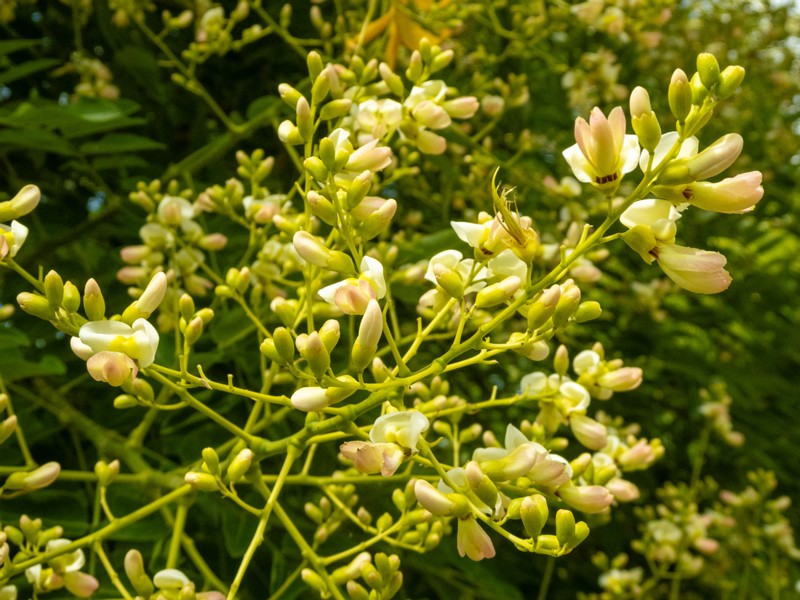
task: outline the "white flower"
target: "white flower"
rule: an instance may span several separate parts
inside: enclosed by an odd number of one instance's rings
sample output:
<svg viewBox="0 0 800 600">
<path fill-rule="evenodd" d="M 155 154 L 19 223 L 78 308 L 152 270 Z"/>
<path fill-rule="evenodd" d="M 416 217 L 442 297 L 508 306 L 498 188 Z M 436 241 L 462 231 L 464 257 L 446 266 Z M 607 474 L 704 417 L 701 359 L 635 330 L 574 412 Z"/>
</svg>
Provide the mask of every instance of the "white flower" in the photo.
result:
<svg viewBox="0 0 800 600">
<path fill-rule="evenodd" d="M 73 350 L 79 357 L 87 359 L 95 354 L 106 351 L 119 352 L 137 361 L 140 368 L 145 368 L 153 363 L 159 340 L 158 332 L 146 319 L 135 319 L 132 327 L 120 321 L 93 321 L 82 326 L 79 331 L 79 337 L 72 340 L 71 345 Z"/>
<path fill-rule="evenodd" d="M 623 212 L 620 218 L 620 222 L 630 229 L 639 226 L 647 227 L 658 241 L 674 241 L 677 230 L 676 222 L 681 215 L 678 209 L 668 200 L 647 199 L 635 202 Z"/>
<path fill-rule="evenodd" d="M 26 240 L 29 231 L 27 227 L 15 220 L 12 220 L 10 225 L 0 224 L 0 236 L 3 237 L 8 249 L 7 251 L 11 258 L 15 256 Z M 0 249 L 0 257 L 1 259 L 4 255 Z M 2 246 L 1 241 L 0 246 Z"/>
<path fill-rule="evenodd" d="M 382 262 L 366 255 L 361 261 L 361 272 L 358 278 L 351 278 L 326 286 L 318 291 L 319 296 L 327 302 L 340 308 L 344 313 L 353 315 L 364 314 L 370 299 L 382 299 L 386 293 L 386 286 Z"/>
<path fill-rule="evenodd" d="M 639 158 L 639 147 L 637 135 L 625 135 L 626 123 L 624 113 L 620 107 L 614 108 L 607 118 L 598 107 L 592 110 L 588 124 L 581 116 L 577 118 L 575 124 L 575 134 L 576 144 L 563 151 L 563 155 L 578 180 L 603 189 L 616 189 L 623 175 L 631 171 L 635 168 Z"/>
<path fill-rule="evenodd" d="M 446 268 L 451 270 L 458 274 L 465 284 L 474 269 L 475 261 L 471 259 L 464 259 L 461 252 L 454 250 L 447 250 L 437 254 L 431 258 L 425 275 L 425 279 L 437 285 L 438 283 L 435 272 L 437 266 Z M 486 285 L 485 280 L 488 274 L 486 268 L 482 267 L 473 276 L 471 282 L 464 291 L 465 294 L 477 291 Z"/>
<path fill-rule="evenodd" d="M 370 440 L 374 443 L 393 443 L 410 450 L 416 452 L 419 438 L 429 428 L 429 422 L 426 416 L 418 411 L 401 411 L 383 415 L 377 418 L 370 432 Z"/>
</svg>

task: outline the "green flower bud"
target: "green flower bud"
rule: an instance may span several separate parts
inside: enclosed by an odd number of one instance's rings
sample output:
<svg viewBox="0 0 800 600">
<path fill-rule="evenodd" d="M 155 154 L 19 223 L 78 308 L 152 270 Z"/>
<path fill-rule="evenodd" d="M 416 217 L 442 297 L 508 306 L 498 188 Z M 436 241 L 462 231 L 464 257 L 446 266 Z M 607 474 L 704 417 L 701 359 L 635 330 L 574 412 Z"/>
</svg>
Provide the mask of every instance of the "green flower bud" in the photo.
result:
<svg viewBox="0 0 800 600">
<path fill-rule="evenodd" d="M 253 452 L 249 449 L 245 448 L 238 453 L 228 467 L 226 474 L 227 479 L 232 483 L 236 483 L 240 481 L 251 467 L 254 456 Z"/>
<path fill-rule="evenodd" d="M 522 284 L 521 278 L 515 276 L 509 276 L 499 282 L 489 285 L 478 291 L 475 301 L 476 308 L 485 308 L 492 307 L 507 301 L 518 291 Z"/>
<path fill-rule="evenodd" d="M 595 301 L 587 301 L 581 303 L 573 316 L 574 320 L 579 323 L 587 322 L 596 319 L 601 315 L 602 311 L 601 305 Z"/>
<path fill-rule="evenodd" d="M 315 105 L 319 105 L 327 96 L 330 90 L 330 79 L 324 71 L 314 80 L 312 87 L 311 95 L 312 103 Z"/>
<path fill-rule="evenodd" d="M 308 191 L 306 198 L 312 213 L 328 225 L 335 226 L 338 222 L 338 217 L 336 209 L 331 201 L 324 196 L 314 191 Z"/>
<path fill-rule="evenodd" d="M 195 344 L 203 332 L 203 320 L 199 317 L 194 317 L 187 325 L 183 333 L 186 343 L 191 346 L 191 345 Z"/>
<path fill-rule="evenodd" d="M 89 321 L 98 321 L 104 319 L 105 311 L 105 302 L 101 291 L 97 282 L 93 279 L 89 279 L 85 285 L 83 301 L 84 305 L 84 310 Z"/>
<path fill-rule="evenodd" d="M 20 218 L 32 212 L 39 204 L 41 197 L 41 193 L 38 187 L 29 183 L 21 189 L 12 199 L 4 202 L 0 202 L 0 222 L 6 222 Z"/>
<path fill-rule="evenodd" d="M 403 83 L 401 78 L 391 70 L 387 63 L 380 63 L 379 68 L 379 72 L 381 79 L 385 82 L 391 93 L 400 98 L 404 97 L 405 91 Z"/>
<path fill-rule="evenodd" d="M 567 348 L 562 344 L 557 348 L 554 358 L 554 369 L 557 374 L 562 377 L 565 376 L 569 367 L 569 354 Z"/>
<path fill-rule="evenodd" d="M 745 76 L 745 69 L 737 65 L 727 66 L 721 73 L 719 81 L 716 90 L 717 96 L 721 99 L 725 99 L 731 96 L 740 86 Z"/>
<path fill-rule="evenodd" d="M 695 73 L 690 80 L 690 86 L 692 93 L 692 103 L 698 106 L 702 105 L 704 101 L 708 96 L 709 92 L 702 82 L 699 73 Z"/>
<path fill-rule="evenodd" d="M 692 104 L 692 94 L 688 79 L 684 71 L 680 69 L 676 69 L 672 76 L 668 91 L 668 101 L 671 112 L 679 123 L 683 123 L 691 110 Z"/>
<path fill-rule="evenodd" d="M 8 417 L 0 423 L 0 446 L 13 434 L 16 429 L 18 421 L 16 415 L 13 415 Z"/>
<path fill-rule="evenodd" d="M 28 492 L 47 487 L 57 479 L 61 468 L 58 462 L 49 462 L 29 472 L 16 472 L 11 474 L 7 479 L 3 487 L 9 490 L 16 490 Z"/>
<path fill-rule="evenodd" d="M 432 74 L 447 67 L 452 61 L 454 57 L 454 50 L 447 50 L 440 53 L 434 57 L 430 64 L 430 70 L 431 74 Z"/>
<path fill-rule="evenodd" d="M 22 310 L 31 315 L 41 319 L 50 321 L 56 318 L 55 312 L 46 298 L 37 294 L 23 292 L 17 295 L 17 301 Z"/>
<path fill-rule="evenodd" d="M 192 471 L 187 473 L 184 478 L 185 482 L 191 486 L 195 490 L 205 492 L 215 492 L 220 488 L 216 477 L 208 473 L 205 473 Z"/>
<path fill-rule="evenodd" d="M 76 286 L 69 281 L 64 283 L 62 306 L 69 313 L 74 313 L 78 311 L 80 306 L 80 293 Z"/>
<path fill-rule="evenodd" d="M 141 553 L 137 550 L 130 550 L 126 555 L 124 561 L 124 569 L 129 580 L 139 596 L 145 598 L 150 598 L 154 591 L 154 587 L 152 582 L 145 571 L 143 559 Z"/>
<path fill-rule="evenodd" d="M 94 472 L 101 486 L 109 486 L 114 480 L 119 473 L 120 468 L 120 464 L 119 460 L 114 460 L 110 463 L 101 460 L 96 463 L 94 467 Z"/>
<path fill-rule="evenodd" d="M 415 84 L 419 82 L 423 74 L 423 64 L 422 57 L 419 51 L 415 50 L 412 54 L 409 61 L 409 65 L 406 71 L 406 78 L 410 81 Z"/>
<path fill-rule="evenodd" d="M 114 408 L 119 409 L 124 409 L 131 408 L 135 407 L 139 405 L 139 401 L 135 396 L 128 394 L 123 394 L 115 397 L 113 404 Z"/>
<path fill-rule="evenodd" d="M 220 473 L 219 466 L 220 461 L 218 455 L 214 449 L 210 447 L 207 447 L 202 450 L 202 456 L 205 468 L 213 475 L 216 475 Z"/>
<path fill-rule="evenodd" d="M 283 83 L 278 86 L 278 90 L 282 100 L 293 109 L 295 109 L 298 101 L 302 96 L 300 92 L 288 84 Z"/>
<path fill-rule="evenodd" d="M 537 300 L 530 305 L 527 313 L 528 327 L 528 331 L 535 331 L 544 325 L 553 314 L 560 299 L 562 291 L 560 285 L 555 285 L 542 292 Z"/>
<path fill-rule="evenodd" d="M 527 497 L 523 499 L 520 505 L 519 512 L 526 534 L 535 540 L 540 536 L 542 530 L 546 524 L 549 513 L 549 509 L 546 498 L 538 494 Z"/>
<path fill-rule="evenodd" d="M 372 172 L 367 170 L 361 173 L 350 182 L 347 191 L 346 201 L 348 209 L 353 209 L 356 207 L 363 201 L 370 189 L 372 184 Z"/>
<path fill-rule="evenodd" d="M 307 56 L 307 65 L 309 72 L 310 77 L 313 82 L 319 77 L 323 70 L 324 66 L 321 57 L 318 52 L 314 51 L 310 51 Z"/>
<path fill-rule="evenodd" d="M 575 535 L 575 519 L 573 513 L 569 510 L 561 509 L 556 512 L 556 536 L 559 542 L 563 546 Z"/>
<path fill-rule="evenodd" d="M 193 298 L 188 294 L 185 293 L 181 295 L 179 302 L 179 310 L 181 317 L 185 319 L 187 322 L 192 319 L 195 315 L 195 304 Z"/>
<path fill-rule="evenodd" d="M 720 76 L 720 68 L 717 60 L 713 54 L 709 53 L 700 53 L 697 58 L 697 71 L 705 88 L 710 90 L 712 88 L 718 83 Z"/>
<path fill-rule="evenodd" d="M 581 298 L 581 291 L 576 285 L 572 285 L 562 290 L 562 293 L 552 317 L 554 325 L 557 328 L 566 324 L 578 308 Z"/>
<path fill-rule="evenodd" d="M 52 309 L 55 310 L 61 306 L 64 294 L 64 284 L 62 279 L 56 271 L 52 270 L 47 273 L 44 279 L 44 293 Z"/>
<path fill-rule="evenodd" d="M 343 98 L 330 101 L 321 108 L 320 113 L 320 119 L 324 121 L 340 118 L 345 116 L 350 112 L 352 105 L 352 101 L 349 99 Z"/>
</svg>

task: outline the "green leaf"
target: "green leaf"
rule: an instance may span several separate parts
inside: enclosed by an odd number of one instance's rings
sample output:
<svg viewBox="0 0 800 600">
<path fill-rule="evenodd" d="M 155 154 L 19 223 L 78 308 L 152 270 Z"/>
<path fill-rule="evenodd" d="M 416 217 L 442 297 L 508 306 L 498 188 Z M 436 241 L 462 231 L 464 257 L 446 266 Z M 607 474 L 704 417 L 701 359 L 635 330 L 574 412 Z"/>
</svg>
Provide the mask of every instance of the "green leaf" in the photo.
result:
<svg viewBox="0 0 800 600">
<path fill-rule="evenodd" d="M 6 85 L 11 82 L 54 67 L 62 63 L 59 59 L 40 58 L 28 61 L 0 72 L 0 85 Z"/>
<path fill-rule="evenodd" d="M 222 528 L 224 541 L 226 549 L 231 557 L 236 558 L 242 557 L 246 551 L 257 526 L 257 522 L 253 515 L 240 510 L 238 511 L 226 510 L 222 512 Z"/>
<path fill-rule="evenodd" d="M 130 133 L 113 133 L 105 136 L 98 141 L 87 142 L 80 147 L 81 151 L 86 154 L 108 154 L 134 152 L 138 152 L 150 150 L 160 150 L 165 148 L 165 145 L 161 143 L 146 137 Z"/>
<path fill-rule="evenodd" d="M 126 99 L 114 100 L 110 100 L 94 98 L 81 98 L 81 99 L 64 107 L 65 111 L 83 120 L 91 122 L 103 122 L 117 119 L 128 116 L 138 111 L 140 107 L 136 102 Z"/>
<path fill-rule="evenodd" d="M 63 375 L 66 371 L 66 367 L 62 361 L 53 355 L 44 355 L 39 363 L 27 360 L 20 356 L 9 356 L 7 353 L 0 364 L 0 375 L 8 382 L 35 376 Z"/>
<path fill-rule="evenodd" d="M 252 119 L 262 114 L 266 111 L 275 111 L 276 107 L 280 105 L 283 102 L 274 96 L 262 96 L 252 101 L 248 106 L 246 110 L 246 116 L 248 120 Z"/>
<path fill-rule="evenodd" d="M 12 328 L 0 328 L 0 351 L 6 351 L 13 348 L 26 347 L 30 345 L 30 338 L 20 330 Z"/>
<path fill-rule="evenodd" d="M 9 54 L 18 50 L 31 48 L 42 44 L 42 40 L 23 39 L 17 40 L 8 40 L 0 41 L 0 57 Z"/>
<path fill-rule="evenodd" d="M 72 145 L 67 141 L 53 132 L 41 129 L 29 128 L 19 128 L 17 129 L 10 129 L 0 130 L 0 147 L 4 146 L 8 147 L 49 152 L 69 156 L 75 156 L 76 152 Z"/>
<path fill-rule="evenodd" d="M 134 169 L 146 169 L 150 167 L 150 162 L 136 155 L 123 155 L 102 156 L 95 158 L 92 162 L 92 167 L 96 170 L 101 171 L 103 170 L 129 168 Z"/>
</svg>

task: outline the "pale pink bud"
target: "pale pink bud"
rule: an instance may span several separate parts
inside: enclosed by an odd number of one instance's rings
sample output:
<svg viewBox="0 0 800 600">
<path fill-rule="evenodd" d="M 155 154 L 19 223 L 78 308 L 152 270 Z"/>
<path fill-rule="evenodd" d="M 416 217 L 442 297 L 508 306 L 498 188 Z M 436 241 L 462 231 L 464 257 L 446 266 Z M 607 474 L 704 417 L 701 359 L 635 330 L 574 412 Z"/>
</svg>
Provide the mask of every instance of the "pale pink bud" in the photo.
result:
<svg viewBox="0 0 800 600">
<path fill-rule="evenodd" d="M 644 440 L 639 440 L 636 444 L 621 454 L 617 459 L 618 464 L 626 470 L 634 470 L 646 468 L 655 461 L 656 455 L 652 447 Z"/>
<path fill-rule="evenodd" d="M 126 285 L 136 285 L 149 274 L 148 268 L 135 266 L 122 267 L 116 274 L 117 280 Z"/>
<path fill-rule="evenodd" d="M 592 514 L 601 512 L 613 503 L 613 496 L 605 487 L 597 485 L 582 486 L 570 485 L 559 487 L 556 493 L 565 503 L 580 511 Z"/>
<path fill-rule="evenodd" d="M 597 385 L 610 389 L 615 392 L 630 391 L 638 388 L 642 381 L 642 369 L 635 367 L 625 367 L 606 373 L 597 380 Z"/>
<path fill-rule="evenodd" d="M 546 487 L 555 487 L 563 485 L 569 482 L 572 475 L 572 471 L 568 462 L 560 456 L 549 454 L 539 455 L 539 457 L 534 465 L 526 475 L 534 484 Z"/>
<path fill-rule="evenodd" d="M 495 550 L 491 540 L 488 535 L 474 518 L 469 517 L 467 518 L 458 520 L 457 543 L 458 552 L 461 557 L 466 556 L 474 561 L 479 561 L 485 558 L 493 558 L 495 555 Z"/>
<path fill-rule="evenodd" d="M 360 324 L 357 340 L 364 349 L 376 348 L 383 331 L 383 315 L 378 301 L 374 299 L 370 299 Z"/>
<path fill-rule="evenodd" d="M 639 488 L 633 483 L 621 478 L 614 478 L 607 483 L 606 487 L 618 502 L 631 502 L 639 499 L 640 495 Z"/>
<path fill-rule="evenodd" d="M 135 302 L 140 317 L 147 317 L 156 310 L 163 300 L 168 284 L 166 275 L 162 272 L 157 272 L 150 281 L 142 294 Z"/>
<path fill-rule="evenodd" d="M 696 180 L 700 180 L 712 177 L 722 172 L 734 163 L 743 149 L 743 137 L 737 133 L 730 133 L 720 138 L 686 163 L 686 167 L 691 177 Z"/>
<path fill-rule="evenodd" d="M 415 483 L 414 489 L 417 500 L 424 508 L 433 514 L 442 516 L 449 515 L 455 506 L 453 501 L 427 481 L 419 479 Z"/>
<path fill-rule="evenodd" d="M 88 358 L 87 363 L 87 370 L 94 380 L 106 382 L 115 387 L 120 386 L 126 382 L 131 380 L 136 376 L 138 369 L 134 361 L 126 355 L 120 352 L 102 351 Z"/>
<path fill-rule="evenodd" d="M 391 164 L 392 156 L 392 152 L 390 148 L 381 146 L 377 146 L 379 140 L 373 140 L 354 151 L 350 156 L 345 166 L 346 170 L 360 172 L 367 170 L 373 172 L 379 171 L 387 167 Z"/>
<path fill-rule="evenodd" d="M 712 294 L 721 292 L 727 289 L 731 282 L 731 277 L 724 267 L 727 261 L 725 257 L 721 254 L 714 252 L 678 246 L 673 244 L 658 245 L 658 263 L 666 275 L 679 286 L 689 291 L 704 294 Z"/>
<path fill-rule="evenodd" d="M 178 226 L 184 221 L 193 218 L 194 210 L 191 203 L 184 198 L 173 196 L 165 196 L 159 203 L 157 211 L 159 219 L 163 224 L 170 226 Z"/>
<path fill-rule="evenodd" d="M 145 260 L 152 252 L 151 247 L 144 245 L 133 245 L 121 249 L 120 254 L 121 259 L 127 264 L 132 265 L 138 264 Z"/>
<path fill-rule="evenodd" d="M 759 202 L 763 196 L 764 190 L 761 185 L 762 175 L 760 171 L 752 171 L 728 178 L 716 183 L 698 182 L 686 188 L 683 194 L 686 199 L 693 205 L 703 209 L 723 213 L 745 213 L 753 210 L 755 204 Z"/>
<path fill-rule="evenodd" d="M 700 552 L 705 555 L 711 555 L 717 552 L 720 548 L 720 544 L 718 541 L 711 538 L 704 537 L 698 539 L 693 542 L 694 547 Z"/>
<path fill-rule="evenodd" d="M 605 426 L 591 418 L 581 414 L 571 414 L 569 423 L 573 433 L 579 442 L 585 447 L 591 450 L 599 450 L 605 447 L 607 442 L 607 431 Z"/>
<path fill-rule="evenodd" d="M 313 265 L 324 268 L 327 266 L 330 255 L 330 250 L 317 238 L 311 234 L 305 231 L 299 231 L 293 235 L 293 244 L 296 250 L 301 257 L 308 262 Z"/>
<path fill-rule="evenodd" d="M 21 189 L 11 200 L 0 203 L 0 222 L 5 222 L 20 218 L 32 212 L 39 204 L 41 197 L 40 189 L 36 185 L 28 184 Z"/>
<path fill-rule="evenodd" d="M 228 239 L 224 234 L 218 233 L 214 233 L 203 236 L 198 242 L 198 246 L 206 250 L 213 251 L 217 251 L 223 249 L 227 245 Z"/>
<path fill-rule="evenodd" d="M 44 488 L 55 482 L 60 473 L 60 464 L 56 462 L 49 462 L 29 472 L 16 472 L 11 474 L 5 482 L 4 487 L 9 490 L 19 490 L 27 492 Z"/>
</svg>

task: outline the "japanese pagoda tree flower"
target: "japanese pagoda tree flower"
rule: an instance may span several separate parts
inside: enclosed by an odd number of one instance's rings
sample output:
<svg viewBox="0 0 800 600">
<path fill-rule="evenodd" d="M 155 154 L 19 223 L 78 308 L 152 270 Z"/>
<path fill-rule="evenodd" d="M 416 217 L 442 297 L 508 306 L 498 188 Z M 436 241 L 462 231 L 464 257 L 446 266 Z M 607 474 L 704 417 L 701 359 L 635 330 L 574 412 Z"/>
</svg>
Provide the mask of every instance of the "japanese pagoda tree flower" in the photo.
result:
<svg viewBox="0 0 800 600">
<path fill-rule="evenodd" d="M 361 262 L 361 271 L 358 278 L 350 278 L 327 286 L 319 290 L 318 294 L 328 303 L 336 306 L 346 314 L 355 315 L 363 315 L 371 299 L 382 299 L 386 293 L 386 286 L 383 266 L 380 261 L 366 255 Z"/>
<path fill-rule="evenodd" d="M 399 411 L 379 416 L 370 431 L 370 442 L 358 441 L 345 442 L 340 447 L 340 451 L 345 458 L 352 460 L 356 469 L 360 472 L 367 474 L 380 473 L 384 476 L 392 476 L 405 458 L 416 452 L 419 439 L 429 426 L 428 418 L 419 411 Z"/>
<path fill-rule="evenodd" d="M 670 201 L 649 199 L 633 203 L 620 217 L 620 222 L 630 229 L 622 238 L 650 265 L 655 259 L 666 275 L 682 288 L 696 293 L 711 294 L 722 292 L 730 285 L 731 277 L 724 267 L 727 261 L 725 257 L 719 253 L 680 246 L 674 243 L 676 228 L 675 221 L 681 216 Z"/>
<path fill-rule="evenodd" d="M 598 107 L 592 110 L 588 124 L 581 116 L 577 118 L 575 124 L 575 134 L 576 144 L 563 151 L 563 155 L 578 180 L 592 185 L 608 192 L 616 190 L 624 174 L 632 171 L 638 163 L 640 150 L 637 136 L 626 134 L 626 119 L 621 107 L 614 108 L 607 118 Z"/>
<path fill-rule="evenodd" d="M 14 258 L 25 241 L 29 231 L 27 227 L 15 220 L 30 213 L 38 206 L 41 196 L 41 192 L 37 186 L 30 184 L 23 187 L 11 200 L 0 202 L 0 260 L 9 255 Z M 7 226 L 4 222 L 11 221 Z"/>
<path fill-rule="evenodd" d="M 83 550 L 79 549 L 51 558 L 46 568 L 39 564 L 26 569 L 25 575 L 36 591 L 40 593 L 56 590 L 64 587 L 72 594 L 77 597 L 84 598 L 90 597 L 99 586 L 99 582 L 93 577 L 79 570 L 85 565 L 85 556 Z M 49 541 L 45 547 L 48 552 L 56 550 L 70 544 L 69 540 L 61 538 Z"/>
<path fill-rule="evenodd" d="M 72 337 L 71 346 L 75 354 L 87 361 L 95 355 L 104 352 L 111 352 L 120 353 L 136 361 L 139 368 L 145 368 L 153 363 L 159 340 L 158 332 L 146 319 L 138 318 L 130 326 L 120 321 L 103 320 L 90 322 L 80 327 L 78 338 Z"/>
</svg>

